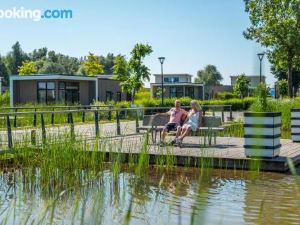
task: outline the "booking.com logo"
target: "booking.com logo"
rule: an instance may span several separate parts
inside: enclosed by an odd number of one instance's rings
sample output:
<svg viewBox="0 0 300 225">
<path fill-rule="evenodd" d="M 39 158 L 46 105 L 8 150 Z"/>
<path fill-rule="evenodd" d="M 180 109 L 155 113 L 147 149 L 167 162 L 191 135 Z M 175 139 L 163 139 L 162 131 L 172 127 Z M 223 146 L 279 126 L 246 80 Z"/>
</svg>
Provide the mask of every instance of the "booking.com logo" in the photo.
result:
<svg viewBox="0 0 300 225">
<path fill-rule="evenodd" d="M 73 11 L 70 9 L 47 9 L 43 10 L 39 9 L 25 9 L 24 7 L 16 8 L 18 7 L 14 7 L 11 9 L 0 9 L 0 19 L 30 19 L 34 21 L 39 21 L 43 19 L 72 19 L 73 17 Z"/>
</svg>

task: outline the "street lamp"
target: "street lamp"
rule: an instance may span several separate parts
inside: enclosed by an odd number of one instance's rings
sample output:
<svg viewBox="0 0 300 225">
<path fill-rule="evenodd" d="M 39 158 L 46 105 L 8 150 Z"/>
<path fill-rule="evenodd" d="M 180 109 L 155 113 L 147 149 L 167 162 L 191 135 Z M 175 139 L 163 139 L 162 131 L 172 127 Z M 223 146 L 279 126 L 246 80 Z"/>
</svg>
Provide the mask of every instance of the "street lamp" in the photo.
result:
<svg viewBox="0 0 300 225">
<path fill-rule="evenodd" d="M 164 103 L 164 85 L 163 81 L 164 83 L 163 70 L 163 65 L 165 58 L 166 57 L 160 57 L 157 59 L 159 59 L 161 66 L 161 102 L 163 107 Z"/>
<path fill-rule="evenodd" d="M 260 84 L 262 81 L 262 61 L 264 57 L 265 53 L 263 51 L 262 53 L 258 53 L 257 55 L 259 59 L 260 63 Z"/>
</svg>

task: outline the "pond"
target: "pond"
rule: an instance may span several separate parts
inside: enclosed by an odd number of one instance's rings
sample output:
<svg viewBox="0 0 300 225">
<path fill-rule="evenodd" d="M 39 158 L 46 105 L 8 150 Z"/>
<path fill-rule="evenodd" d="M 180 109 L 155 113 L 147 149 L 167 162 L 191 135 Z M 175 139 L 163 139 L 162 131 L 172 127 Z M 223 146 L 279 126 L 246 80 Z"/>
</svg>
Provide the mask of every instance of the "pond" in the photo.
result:
<svg viewBox="0 0 300 225">
<path fill-rule="evenodd" d="M 164 168 L 150 167 L 141 173 L 127 167 L 123 166 L 118 170 L 107 168 L 92 172 L 82 170 L 69 176 L 67 171 L 56 171 L 56 177 L 44 177 L 43 171 L 37 168 L 6 170 L 1 173 L 0 180 L 0 218 L 1 224 L 140 224 L 274 224 L 300 224 L 300 183 L 299 178 L 288 174 L 281 174 L 265 172 L 251 172 L 247 171 L 189 168 Z"/>
</svg>

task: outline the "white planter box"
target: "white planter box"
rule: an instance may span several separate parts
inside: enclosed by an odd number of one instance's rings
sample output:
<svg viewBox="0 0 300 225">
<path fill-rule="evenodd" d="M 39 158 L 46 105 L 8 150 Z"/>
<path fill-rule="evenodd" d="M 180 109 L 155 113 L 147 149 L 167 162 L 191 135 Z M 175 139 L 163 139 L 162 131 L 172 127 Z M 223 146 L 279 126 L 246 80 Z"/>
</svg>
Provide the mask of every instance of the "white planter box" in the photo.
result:
<svg viewBox="0 0 300 225">
<path fill-rule="evenodd" d="M 291 109 L 291 132 L 292 140 L 295 142 L 300 142 L 300 108 L 293 108 L 295 109 Z"/>
<path fill-rule="evenodd" d="M 245 152 L 246 156 L 251 157 L 275 157 L 279 155 L 281 146 L 280 142 L 281 130 L 281 113 L 277 112 L 273 113 L 259 113 L 245 112 L 244 115 L 245 122 L 244 123 L 244 144 Z"/>
</svg>

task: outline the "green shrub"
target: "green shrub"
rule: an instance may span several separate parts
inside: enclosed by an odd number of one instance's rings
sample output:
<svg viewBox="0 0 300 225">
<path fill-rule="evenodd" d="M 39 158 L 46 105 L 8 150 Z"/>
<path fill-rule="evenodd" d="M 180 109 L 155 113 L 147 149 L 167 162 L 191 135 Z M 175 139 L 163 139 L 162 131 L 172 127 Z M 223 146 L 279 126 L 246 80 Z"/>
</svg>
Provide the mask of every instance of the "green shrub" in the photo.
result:
<svg viewBox="0 0 300 225">
<path fill-rule="evenodd" d="M 9 105 L 10 100 L 10 96 L 9 92 L 5 92 L 1 94 L 0 92 L 0 106 L 3 107 L 8 107 Z"/>
<path fill-rule="evenodd" d="M 219 92 L 216 94 L 216 98 L 222 100 L 226 100 L 234 98 L 238 98 L 238 95 L 237 95 L 233 93 L 224 91 L 225 92 Z"/>
</svg>

